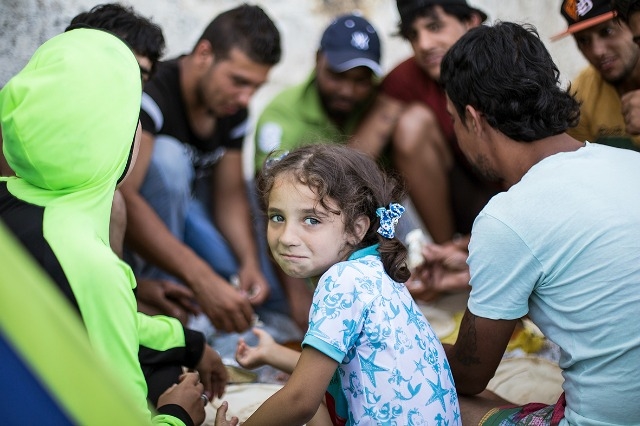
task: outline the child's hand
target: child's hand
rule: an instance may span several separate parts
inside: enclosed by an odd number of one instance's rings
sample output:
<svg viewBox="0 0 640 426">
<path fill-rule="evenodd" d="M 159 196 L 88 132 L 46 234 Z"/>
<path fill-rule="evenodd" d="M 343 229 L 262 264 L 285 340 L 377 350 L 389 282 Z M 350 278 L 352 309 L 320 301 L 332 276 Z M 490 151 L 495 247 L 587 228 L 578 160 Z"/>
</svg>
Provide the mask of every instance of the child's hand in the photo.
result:
<svg viewBox="0 0 640 426">
<path fill-rule="evenodd" d="M 215 426 L 234 426 L 238 425 L 239 421 L 238 417 L 233 417 L 229 420 L 226 419 L 227 409 L 228 411 L 228 404 L 225 400 L 218 409 L 216 414 L 215 421 Z"/>
<path fill-rule="evenodd" d="M 258 345 L 253 347 L 248 345 L 242 338 L 239 339 L 236 352 L 236 361 L 243 367 L 249 369 L 253 369 L 269 363 L 270 356 L 277 344 L 269 333 L 259 328 L 253 328 L 252 331 L 258 338 Z"/>
</svg>

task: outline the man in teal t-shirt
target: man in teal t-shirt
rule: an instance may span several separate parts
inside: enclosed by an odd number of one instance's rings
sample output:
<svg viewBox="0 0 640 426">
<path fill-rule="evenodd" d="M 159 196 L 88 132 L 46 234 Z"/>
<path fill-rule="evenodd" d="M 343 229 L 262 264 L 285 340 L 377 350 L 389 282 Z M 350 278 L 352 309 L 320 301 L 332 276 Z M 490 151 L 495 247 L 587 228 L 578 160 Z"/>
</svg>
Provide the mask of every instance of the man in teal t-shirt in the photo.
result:
<svg viewBox="0 0 640 426">
<path fill-rule="evenodd" d="M 345 143 L 352 134 L 373 99 L 376 86 L 376 77 L 381 75 L 380 58 L 381 54 L 380 41 L 375 29 L 368 21 L 359 15 L 350 14 L 338 17 L 324 31 L 316 57 L 316 65 L 310 76 L 302 83 L 284 90 L 268 104 L 259 118 L 255 139 L 255 171 L 259 170 L 267 156 L 273 151 L 288 151 L 303 145 L 322 142 Z"/>
</svg>

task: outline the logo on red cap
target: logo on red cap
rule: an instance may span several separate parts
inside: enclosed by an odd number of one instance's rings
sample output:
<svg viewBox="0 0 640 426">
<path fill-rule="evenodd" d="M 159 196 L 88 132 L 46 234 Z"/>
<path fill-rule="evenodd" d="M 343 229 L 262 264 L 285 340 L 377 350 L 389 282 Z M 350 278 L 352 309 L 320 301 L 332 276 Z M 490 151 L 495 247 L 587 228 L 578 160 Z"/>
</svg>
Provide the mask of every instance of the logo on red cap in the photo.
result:
<svg viewBox="0 0 640 426">
<path fill-rule="evenodd" d="M 592 0 L 565 0 L 563 7 L 566 14 L 575 21 L 577 21 L 582 17 L 589 13 L 593 8 L 594 5 Z"/>
</svg>

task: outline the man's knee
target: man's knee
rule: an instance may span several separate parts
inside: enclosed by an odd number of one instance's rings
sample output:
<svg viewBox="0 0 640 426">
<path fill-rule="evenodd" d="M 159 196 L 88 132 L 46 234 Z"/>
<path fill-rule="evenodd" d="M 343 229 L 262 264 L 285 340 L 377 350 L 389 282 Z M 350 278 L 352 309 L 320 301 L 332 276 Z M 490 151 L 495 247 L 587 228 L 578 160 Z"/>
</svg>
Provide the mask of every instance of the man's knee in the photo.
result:
<svg viewBox="0 0 640 426">
<path fill-rule="evenodd" d="M 400 117 L 393 136 L 394 149 L 402 153 L 413 153 L 425 146 L 433 146 L 442 149 L 444 142 L 444 138 L 437 118 L 433 110 L 425 105 L 416 103 L 407 107 Z"/>
<path fill-rule="evenodd" d="M 179 194 L 191 191 L 191 185 L 194 177 L 193 166 L 188 151 L 183 144 L 174 138 L 168 136 L 158 135 L 156 139 L 144 186 L 160 186 L 163 190 L 173 194 Z"/>
</svg>

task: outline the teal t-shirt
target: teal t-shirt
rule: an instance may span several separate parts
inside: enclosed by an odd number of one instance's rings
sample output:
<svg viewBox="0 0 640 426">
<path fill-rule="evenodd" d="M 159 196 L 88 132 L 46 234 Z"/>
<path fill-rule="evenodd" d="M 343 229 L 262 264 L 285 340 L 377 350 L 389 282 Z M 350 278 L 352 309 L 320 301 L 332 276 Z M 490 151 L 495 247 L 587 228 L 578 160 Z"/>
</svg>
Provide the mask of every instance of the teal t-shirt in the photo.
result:
<svg viewBox="0 0 640 426">
<path fill-rule="evenodd" d="M 561 348 L 560 366 L 563 370 L 566 407 L 564 424 L 595 425 L 637 424 L 640 417 L 640 406 L 637 401 L 640 389 L 640 323 L 635 318 L 640 309 L 640 193 L 636 185 L 640 180 L 640 156 L 637 152 L 588 143 L 575 152 L 559 153 L 546 158 L 532 167 L 516 185 L 492 198 L 474 222 L 470 244 L 469 263 L 472 289 L 467 307 L 474 315 L 492 319 L 517 319 L 527 314 L 543 333 Z"/>
</svg>

